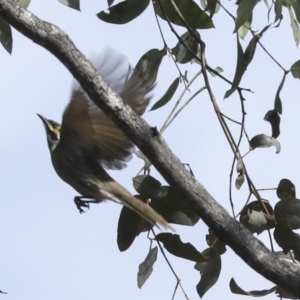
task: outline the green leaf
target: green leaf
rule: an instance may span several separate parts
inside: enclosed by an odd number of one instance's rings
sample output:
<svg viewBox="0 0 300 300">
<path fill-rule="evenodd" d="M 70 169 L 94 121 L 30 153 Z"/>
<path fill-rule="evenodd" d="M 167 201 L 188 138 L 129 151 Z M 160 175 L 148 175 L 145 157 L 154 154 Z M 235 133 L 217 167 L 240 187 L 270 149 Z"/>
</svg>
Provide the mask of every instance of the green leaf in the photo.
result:
<svg viewBox="0 0 300 300">
<path fill-rule="evenodd" d="M 245 51 L 244 56 L 246 67 L 250 64 L 254 56 L 256 48 L 257 43 L 260 37 L 259 35 L 255 35 L 250 41 Z"/>
<path fill-rule="evenodd" d="M 108 8 L 109 13 L 102 11 L 97 14 L 97 17 L 103 21 L 108 23 L 117 24 L 124 24 L 129 22 L 136 18 L 141 14 L 145 11 L 144 10 L 149 6 L 150 0 L 126 0 L 124 1 L 119 3 L 115 5 Z"/>
<path fill-rule="evenodd" d="M 170 233 L 161 233 L 156 236 L 156 240 L 157 240 L 163 243 L 165 248 L 167 249 L 167 251 L 176 256 L 179 257 L 196 262 L 204 262 L 208 261 L 208 258 L 204 255 L 198 251 L 196 249 L 192 244 L 188 243 L 183 243 L 180 238 L 179 235 Z"/>
<path fill-rule="evenodd" d="M 151 49 L 142 56 L 138 62 L 134 69 L 133 75 L 131 76 L 138 76 L 143 79 L 144 82 L 146 82 L 148 87 L 152 87 L 156 80 L 158 71 L 162 60 L 163 58 L 166 54 L 167 53 L 165 49 L 160 50 L 156 49 Z"/>
<path fill-rule="evenodd" d="M 236 189 L 239 190 L 243 184 L 245 180 L 244 174 L 242 173 L 240 173 L 236 179 L 235 184 Z"/>
<path fill-rule="evenodd" d="M 142 196 L 146 198 L 162 197 L 162 196 L 166 195 L 167 191 L 163 188 L 161 187 L 161 183 L 153 177 L 149 175 L 140 175 L 134 178 L 133 179 L 133 185 L 136 191 Z"/>
<path fill-rule="evenodd" d="M 275 19 L 274 23 L 275 22 L 282 19 L 282 0 L 276 0 L 275 3 L 275 8 L 274 6 L 275 12 Z"/>
<path fill-rule="evenodd" d="M 296 61 L 291 67 L 291 71 L 294 78 L 296 78 L 300 79 L 300 60 Z"/>
<path fill-rule="evenodd" d="M 245 71 L 246 67 L 245 59 L 243 50 L 240 43 L 238 35 L 237 36 L 237 62 L 235 74 L 231 89 L 226 92 L 224 98 L 228 98 L 237 88 Z"/>
<path fill-rule="evenodd" d="M 300 261 L 300 238 L 299 234 L 294 233 L 291 228 L 289 224 L 287 219 L 281 218 L 283 219 L 276 219 L 277 225 L 274 232 L 274 238 L 279 246 L 282 248 L 285 255 L 288 251 L 293 250 L 296 260 Z"/>
<path fill-rule="evenodd" d="M 156 102 L 152 107 L 150 110 L 151 111 L 155 110 L 163 106 L 169 102 L 172 98 L 178 87 L 180 79 L 180 77 L 179 77 L 175 79 L 166 92 L 161 99 Z"/>
<path fill-rule="evenodd" d="M 287 7 L 288 9 L 291 21 L 291 25 L 296 46 L 298 46 L 300 41 L 300 31 L 298 23 L 296 19 L 293 11 L 291 7 L 289 6 Z"/>
<path fill-rule="evenodd" d="M 296 197 L 296 190 L 295 185 L 290 181 L 291 180 L 285 179 L 280 180 L 280 181 L 276 192 L 279 199 L 284 200 L 288 200 L 295 199 Z"/>
<path fill-rule="evenodd" d="M 261 211 L 265 211 L 263 206 L 261 202 L 259 201 L 255 201 L 251 202 L 242 209 L 241 214 L 245 214 L 248 210 L 252 211 L 253 210 L 260 212 Z M 267 200 L 264 200 L 263 202 L 265 207 L 266 207 L 270 215 L 274 214 L 273 213 L 273 209 L 272 207 Z"/>
<path fill-rule="evenodd" d="M 285 81 L 286 75 L 285 73 L 283 77 L 283 78 L 280 84 L 276 93 L 274 104 L 274 109 L 280 114 L 282 114 L 282 103 L 280 97 L 280 93 L 283 87 Z"/>
<path fill-rule="evenodd" d="M 292 7 L 294 11 L 298 22 L 300 22 L 300 4 L 298 0 L 286 0 Z"/>
<path fill-rule="evenodd" d="M 265 296 L 271 293 L 272 293 L 277 290 L 277 287 L 275 286 L 268 290 L 255 291 L 251 291 L 247 292 L 245 291 L 237 285 L 234 279 L 233 278 L 230 280 L 230 284 L 229 284 L 231 292 L 235 294 L 251 296 L 256 297 L 260 297 Z"/>
<path fill-rule="evenodd" d="M 197 54 L 200 37 L 200 36 L 197 30 L 193 30 L 194 35 L 199 39 L 195 39 L 195 37 L 189 32 L 184 33 L 180 38 L 182 40 L 177 43 L 177 44 L 172 50 L 172 54 L 174 55 L 177 62 L 183 64 L 187 63 L 194 59 Z"/>
<path fill-rule="evenodd" d="M 264 134 L 260 134 L 253 137 L 250 142 L 250 146 L 253 151 L 256 148 L 268 148 L 274 146 L 276 147 L 276 154 L 278 154 L 280 152 L 281 148 L 279 141 L 272 137 L 268 136 Z"/>
<path fill-rule="evenodd" d="M 149 169 L 152 164 L 144 154 L 139 150 L 138 149 L 135 153 L 137 157 L 143 160 L 144 162 L 144 169 L 147 170 Z"/>
<path fill-rule="evenodd" d="M 149 230 L 152 226 L 142 217 L 133 210 L 123 206 L 120 215 L 118 224 L 117 237 L 117 241 L 118 247 L 120 251 L 126 251 L 132 244 L 135 239 L 141 232 L 145 232 Z"/>
<path fill-rule="evenodd" d="M 241 212 L 240 218 L 240 222 L 253 233 L 257 233 L 258 235 L 264 231 L 275 227 L 275 219 L 273 213 L 273 209 L 268 202 L 264 201 L 264 204 L 267 209 L 269 213 L 269 216 L 265 211 L 265 210 L 260 201 L 253 201 L 244 207 Z"/>
<path fill-rule="evenodd" d="M 244 169 L 243 163 L 241 158 L 240 157 L 237 161 L 236 167 L 236 171 L 239 173 L 243 171 Z"/>
<path fill-rule="evenodd" d="M 242 39 L 244 39 L 248 33 L 250 28 L 251 28 L 252 20 L 252 13 L 250 17 L 240 28 L 239 28 L 237 32 L 239 37 Z"/>
<path fill-rule="evenodd" d="M 80 11 L 80 4 L 79 0 L 58 0 L 58 1 L 66 6 L 77 10 Z"/>
<path fill-rule="evenodd" d="M 200 8 L 193 0 L 174 0 L 177 7 L 181 13 L 186 22 L 191 28 L 196 29 L 205 29 L 214 28 L 214 25 L 210 17 L 202 10 Z M 172 4 L 169 0 L 161 0 L 159 1 L 155 1 L 154 4 L 155 11 L 157 15 L 164 20 L 168 20 L 172 23 L 181 26 L 186 27 L 178 15 Z"/>
<path fill-rule="evenodd" d="M 153 270 L 153 266 L 155 262 L 157 259 L 158 248 L 156 247 L 155 247 L 151 249 L 150 250 L 147 256 L 143 262 L 139 265 L 139 269 L 138 273 L 137 278 L 138 287 L 141 288 L 144 284 L 151 274 Z"/>
<path fill-rule="evenodd" d="M 19 0 L 20 4 L 25 8 L 27 8 L 29 5 L 31 1 L 32 0 Z"/>
<path fill-rule="evenodd" d="M 1 18 L 0 19 L 0 41 L 5 50 L 10 54 L 12 53 L 12 45 L 13 41 L 11 28 L 9 24 Z"/>
<path fill-rule="evenodd" d="M 161 215 L 164 217 L 167 222 L 182 225 L 190 226 L 194 226 L 198 222 L 200 218 L 198 214 L 192 209 L 182 197 L 182 196 L 177 193 L 172 188 L 167 186 L 162 187 L 166 193 L 163 197 L 157 197 L 151 198 L 151 207 Z"/>
<path fill-rule="evenodd" d="M 209 247 L 213 248 L 221 255 L 225 253 L 227 249 L 226 248 L 226 244 L 218 238 L 210 228 L 209 229 L 209 233 L 210 234 L 206 235 L 206 241 Z"/>
<path fill-rule="evenodd" d="M 220 8 L 220 4 L 219 1 L 215 0 L 201 0 L 201 5 L 204 10 L 210 12 L 210 17 L 212 18 L 214 14 L 219 12 Z"/>
<path fill-rule="evenodd" d="M 278 112 L 274 109 L 267 112 L 264 118 L 264 120 L 269 122 L 271 124 L 272 132 L 272 136 L 273 138 L 277 138 L 280 134 L 280 117 Z"/>
<path fill-rule="evenodd" d="M 220 274 L 221 268 L 221 258 L 219 253 L 213 248 L 208 248 L 201 253 L 210 259 L 206 262 L 198 262 L 195 266 L 194 268 L 199 271 L 200 271 L 201 277 L 200 281 L 199 282 L 196 287 L 198 293 L 201 299 L 207 291 L 217 282 Z"/>
<path fill-rule="evenodd" d="M 241 0 L 238 7 L 237 12 L 236 26 L 234 30 L 234 32 L 237 32 L 239 28 L 249 20 L 250 20 L 251 16 L 252 16 L 252 12 L 257 2 L 256 0 Z"/>
<path fill-rule="evenodd" d="M 282 220 L 288 224 L 291 229 L 300 229 L 300 200 L 295 198 L 293 199 L 289 199 L 288 201 L 284 200 L 282 200 L 276 203 L 274 210 L 275 216 L 276 221 L 279 222 Z"/>
</svg>

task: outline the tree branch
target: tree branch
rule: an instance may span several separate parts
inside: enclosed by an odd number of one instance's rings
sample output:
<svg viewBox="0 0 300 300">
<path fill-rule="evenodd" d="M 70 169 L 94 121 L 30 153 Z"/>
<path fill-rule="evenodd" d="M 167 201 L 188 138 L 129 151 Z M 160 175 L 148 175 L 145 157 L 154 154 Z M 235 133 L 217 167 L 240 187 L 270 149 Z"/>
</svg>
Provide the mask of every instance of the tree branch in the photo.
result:
<svg viewBox="0 0 300 300">
<path fill-rule="evenodd" d="M 157 131 L 149 126 L 146 122 L 137 116 L 107 85 L 97 73 L 95 69 L 62 30 L 56 26 L 41 20 L 21 6 L 17 0 L 0 0 L 0 16 L 25 36 L 49 51 L 60 60 L 78 81 L 90 97 L 126 134 L 141 150 L 150 160 L 160 173 L 171 186 L 186 199 L 187 203 L 193 208 L 218 237 L 231 247 L 247 264 L 263 276 L 296 296 L 300 298 L 300 266 L 277 258 L 274 254 L 270 251 L 242 225 L 232 218 L 220 204 L 214 200 L 201 184 L 196 181 L 184 167 L 179 160 L 171 151 Z"/>
</svg>

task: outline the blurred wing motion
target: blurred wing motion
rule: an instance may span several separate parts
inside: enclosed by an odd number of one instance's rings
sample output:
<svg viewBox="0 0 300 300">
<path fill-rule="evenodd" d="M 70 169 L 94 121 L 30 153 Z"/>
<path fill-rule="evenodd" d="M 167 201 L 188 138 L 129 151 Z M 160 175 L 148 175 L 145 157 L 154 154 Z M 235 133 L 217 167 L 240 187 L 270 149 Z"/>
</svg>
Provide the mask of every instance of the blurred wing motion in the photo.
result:
<svg viewBox="0 0 300 300">
<path fill-rule="evenodd" d="M 61 136 L 61 143 L 67 142 L 83 149 L 86 153 L 94 156 L 94 158 L 100 162 L 102 166 L 108 169 L 121 169 L 126 166 L 126 162 L 131 159 L 131 155 L 134 149 L 134 145 L 118 127 L 93 103 L 80 86 L 73 90 L 71 100 L 65 111 L 63 116 Z M 109 48 L 96 64 L 99 73 L 108 84 L 137 114 L 142 115 L 150 101 L 149 93 L 152 91 L 154 86 L 148 86 L 137 73 L 132 71 L 125 57 Z"/>
</svg>

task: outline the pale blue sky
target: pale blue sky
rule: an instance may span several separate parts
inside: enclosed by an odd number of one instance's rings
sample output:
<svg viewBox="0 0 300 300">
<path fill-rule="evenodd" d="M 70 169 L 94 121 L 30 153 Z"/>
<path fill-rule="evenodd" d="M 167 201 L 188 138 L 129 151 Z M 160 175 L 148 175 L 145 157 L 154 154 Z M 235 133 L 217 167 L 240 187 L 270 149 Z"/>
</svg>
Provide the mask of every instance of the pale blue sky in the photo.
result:
<svg viewBox="0 0 300 300">
<path fill-rule="evenodd" d="M 1 178 L 0 198 L 2 203 L 0 213 L 0 289 L 9 293 L 2 298 L 9 300 L 128 299 L 132 300 L 171 299 L 176 281 L 160 253 L 152 275 L 141 290 L 137 288 L 136 277 L 138 266 L 147 254 L 149 246 L 145 233 L 139 236 L 128 251 L 120 254 L 116 242 L 117 223 L 121 206 L 108 202 L 92 207 L 88 213 L 80 215 L 72 202 L 76 192 L 57 177 L 51 163 L 43 126 L 36 113 L 60 122 L 63 111 L 69 100 L 73 77 L 54 56 L 36 44 L 14 31 L 14 49 L 11 57 L 0 47 L 0 72 L 1 94 L 0 126 L 1 148 L 0 152 Z M 82 13 L 63 6 L 57 1 L 32 1 L 28 9 L 38 16 L 61 27 L 84 54 L 99 52 L 107 45 L 117 49 L 127 56 L 133 66 L 148 49 L 163 47 L 151 5 L 139 18 L 128 24 L 120 26 L 107 24 L 98 20 L 95 14 L 106 7 L 106 1 L 82 1 L 81 7 Z M 228 181 L 232 158 L 232 154 L 219 126 L 207 93 L 203 92 L 187 107 L 164 134 L 165 139 L 182 162 L 190 164 L 196 177 L 219 202 L 229 210 Z M 276 187 L 281 178 L 289 178 L 299 187 L 299 122 L 299 81 L 289 75 L 281 94 L 283 105 L 280 141 L 282 146 L 281 154 L 275 155 L 275 148 L 256 150 L 244 159 L 249 172 L 257 188 Z M 252 89 L 256 94 L 244 93 L 247 116 L 247 130 L 250 137 L 260 133 L 271 134 L 270 125 L 263 120 L 265 113 L 272 108 L 276 91 L 283 74 L 258 46 L 257 54 L 244 77 L 241 86 Z M 207 61 L 213 67 L 221 66 L 224 70 L 223 75 L 231 80 L 234 76 L 236 59 L 236 39 L 232 33 L 234 26 L 232 20 L 222 11 L 213 18 L 217 29 L 199 32 L 207 45 Z M 229 281 L 232 276 L 246 290 L 271 288 L 273 284 L 268 282 L 250 268 L 229 249 L 222 257 L 222 270 L 218 283 L 205 295 L 205 299 L 242 299 L 242 296 L 232 295 L 229 289 Z M 299 52 L 294 44 L 287 12 L 280 29 L 270 29 L 261 40 L 274 56 L 288 69 L 299 57 Z M 200 277 L 193 263 L 167 254 L 190 299 L 199 299 L 195 287 Z M 240 104 L 236 94 L 223 102 L 223 94 L 230 87 L 217 78 L 210 78 L 218 103 L 225 114 L 240 120 Z M 205 238 L 207 227 L 200 221 L 194 228 L 176 226 L 177 231 L 185 242 L 191 242 L 200 252 L 207 248 Z M 152 104 L 161 97 L 178 74 L 172 60 L 166 57 L 162 64 Z M 133 192 L 132 179 L 141 168 L 142 162 L 135 157 L 126 170 L 111 173 L 113 177 Z M 147 113 L 143 116 L 149 123 L 160 128 L 183 88 L 182 85 L 172 102 L 159 111 Z M 262 1 L 255 10 L 254 29 L 260 29 L 267 24 L 267 9 Z M 246 185 L 239 191 L 234 191 L 235 209 L 239 211 L 247 199 L 248 191 Z M 172 48 L 176 43 L 176 39 L 165 23 L 161 22 L 168 45 Z M 190 79 L 197 70 L 198 65 L 182 65 L 182 73 L 188 68 Z M 273 192 L 261 194 L 274 206 L 278 199 Z M 236 8 L 232 1 L 224 3 L 233 13 Z M 234 134 L 238 136 L 238 125 L 230 124 Z M 263 233 L 260 237 L 269 246 L 267 233 Z M 198 79 L 193 91 L 204 85 Z M 184 299 L 182 292 L 178 291 L 175 299 Z M 242 148 L 244 154 L 249 148 L 244 141 Z M 176 27 L 180 35 L 185 29 Z"/>
</svg>

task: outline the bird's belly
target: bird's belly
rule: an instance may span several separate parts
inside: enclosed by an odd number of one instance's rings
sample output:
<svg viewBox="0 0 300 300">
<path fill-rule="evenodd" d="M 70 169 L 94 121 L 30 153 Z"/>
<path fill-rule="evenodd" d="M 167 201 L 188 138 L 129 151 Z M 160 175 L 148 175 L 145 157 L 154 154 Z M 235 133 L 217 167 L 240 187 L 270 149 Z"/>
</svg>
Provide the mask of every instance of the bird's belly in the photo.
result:
<svg viewBox="0 0 300 300">
<path fill-rule="evenodd" d="M 102 188 L 102 184 L 100 180 L 91 172 L 87 169 L 86 164 L 82 163 L 82 161 L 76 160 L 65 159 L 62 164 L 61 160 L 52 160 L 53 165 L 56 172 L 60 178 L 71 186 L 80 194 L 85 197 L 93 199 L 100 202 L 105 199 L 105 195 L 101 192 Z"/>
</svg>

